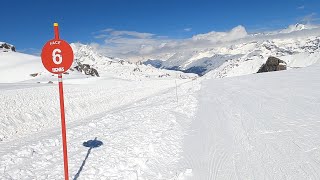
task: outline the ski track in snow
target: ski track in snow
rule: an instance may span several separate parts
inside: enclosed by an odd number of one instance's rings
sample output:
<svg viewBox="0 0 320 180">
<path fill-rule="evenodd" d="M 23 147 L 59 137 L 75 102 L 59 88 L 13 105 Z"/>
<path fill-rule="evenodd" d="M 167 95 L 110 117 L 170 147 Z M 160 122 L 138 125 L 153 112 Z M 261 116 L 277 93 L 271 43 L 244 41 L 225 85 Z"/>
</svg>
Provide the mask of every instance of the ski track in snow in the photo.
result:
<svg viewBox="0 0 320 180">
<path fill-rule="evenodd" d="M 103 87 L 93 90 L 83 86 L 70 87 L 66 86 L 67 133 L 69 160 L 69 174 L 73 179 L 77 173 L 80 179 L 121 179 L 125 180 L 138 179 L 176 179 L 180 169 L 177 168 L 177 164 L 181 158 L 182 141 L 185 131 L 191 122 L 196 109 L 196 100 L 193 93 L 199 88 L 199 83 L 181 80 L 178 87 L 179 102 L 176 101 L 175 82 L 171 81 L 157 81 L 157 86 L 153 82 L 141 84 L 124 82 L 113 90 Z M 37 118 L 38 124 L 44 126 L 37 132 L 17 133 L 18 138 L 14 139 L 14 135 L 0 143 L 0 179 L 63 179 L 63 168 L 59 112 L 55 109 L 48 113 L 56 114 L 57 121 L 53 121 L 48 118 L 42 121 Z M 48 91 L 51 96 L 57 95 L 56 87 L 45 86 L 31 89 L 25 88 L 13 90 L 9 88 L 0 94 L 4 98 L 12 98 L 9 96 L 20 96 L 24 102 L 25 95 L 31 91 L 36 94 L 30 97 L 30 106 L 34 106 L 31 101 L 43 98 L 43 102 L 39 106 L 49 103 L 51 107 L 59 108 L 57 102 L 46 97 Z M 103 142 L 102 146 L 90 150 L 82 145 L 83 142 L 95 139 Z M 18 111 L 21 115 L 30 107 L 22 107 Z M 50 124 L 44 125 L 46 121 L 56 123 L 55 126 Z M 87 113 L 88 108 L 92 108 L 93 112 Z M 83 169 L 79 168 L 84 162 Z M 86 118 L 79 118 L 87 114 Z M 131 89 L 126 92 L 122 89 Z M 87 107 L 84 102 L 90 103 Z M 10 108 L 11 104 L 4 106 Z M 26 123 L 32 125 L 33 121 Z M 24 125 L 18 126 L 18 130 Z"/>
<path fill-rule="evenodd" d="M 253 75 L 219 80 L 207 80 L 203 82 L 199 94 L 199 108 L 184 143 L 184 158 L 181 163 L 185 168 L 191 170 L 188 175 L 181 174 L 181 179 L 209 180 L 220 179 L 309 179 L 315 180 L 320 179 L 320 120 L 319 116 L 320 100 L 320 79 L 318 73 L 320 69 L 320 64 L 302 69 Z"/>
</svg>

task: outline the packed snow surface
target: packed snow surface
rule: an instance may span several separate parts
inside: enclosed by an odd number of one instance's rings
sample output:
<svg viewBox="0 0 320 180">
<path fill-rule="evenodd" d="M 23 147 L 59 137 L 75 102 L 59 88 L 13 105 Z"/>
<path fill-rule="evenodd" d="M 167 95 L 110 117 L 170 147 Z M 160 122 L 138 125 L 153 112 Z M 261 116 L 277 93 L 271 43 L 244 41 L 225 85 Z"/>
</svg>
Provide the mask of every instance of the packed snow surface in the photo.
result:
<svg viewBox="0 0 320 180">
<path fill-rule="evenodd" d="M 320 179 L 320 115 L 319 111 L 320 105 L 320 74 L 320 63 L 307 68 L 245 76 L 220 80 L 214 79 L 208 79 L 203 81 L 199 95 L 199 104 L 195 119 L 192 123 L 188 134 L 184 140 L 183 154 L 186 159 L 182 159 L 185 169 L 193 170 L 189 179 L 313 179 Z"/>
<path fill-rule="evenodd" d="M 184 133 L 182 126 L 186 127 L 195 112 L 196 102 L 193 93 L 196 89 L 196 83 L 191 80 L 177 80 L 178 99 L 177 101 L 175 80 L 132 81 L 106 80 L 89 86 L 83 85 L 65 85 L 65 99 L 70 177 L 82 179 L 168 179 L 176 177 L 176 165 L 179 161 Z M 56 84 L 51 85 L 17 84 L 10 85 L 4 84 L 0 86 L 2 103 L 1 118 L 0 166 L 0 179 L 63 179 L 63 170 L 58 95 L 58 89 Z M 89 140 L 93 140 L 96 138 L 104 144 L 101 146 L 90 150 L 82 144 Z"/>
<path fill-rule="evenodd" d="M 279 72 L 250 75 L 241 77 L 220 79 L 201 78 L 197 80 L 187 79 L 170 79 L 164 80 L 154 79 L 143 81 L 129 80 L 102 79 L 86 84 L 65 84 L 66 111 L 70 177 L 77 179 L 222 179 L 320 179 L 320 142 L 319 131 L 320 127 L 319 114 L 320 103 L 319 80 L 320 64 L 310 65 L 310 67 Z M 57 84 L 43 84 L 1 84 L 2 111 L 0 153 L 0 179 L 63 179 L 63 171 Z M 95 148 L 84 147 L 83 143 L 96 138 L 104 144 Z"/>
<path fill-rule="evenodd" d="M 70 70 L 63 76 L 69 159 L 70 178 L 77 179 L 153 179 L 158 176 L 167 179 L 176 177 L 175 164 L 179 161 L 184 131 L 180 126 L 191 122 L 191 118 L 196 111 L 196 101 L 193 93 L 198 89 L 195 75 L 172 71 L 162 70 L 136 63 L 130 63 L 101 56 L 95 53 L 85 46 L 73 47 L 78 62 L 87 63 L 99 71 L 100 77 L 88 76 L 74 70 Z M 56 75 L 52 75 L 44 70 L 39 57 L 13 52 L 1 52 L 0 57 L 0 66 L 5 68 L 6 72 L 0 79 L 0 148 L 0 179 L 63 179 L 63 162 L 62 164 L 60 113 L 58 88 Z M 188 120 L 179 124 L 176 114 Z M 88 146 L 88 142 L 95 142 L 99 147 Z"/>
</svg>

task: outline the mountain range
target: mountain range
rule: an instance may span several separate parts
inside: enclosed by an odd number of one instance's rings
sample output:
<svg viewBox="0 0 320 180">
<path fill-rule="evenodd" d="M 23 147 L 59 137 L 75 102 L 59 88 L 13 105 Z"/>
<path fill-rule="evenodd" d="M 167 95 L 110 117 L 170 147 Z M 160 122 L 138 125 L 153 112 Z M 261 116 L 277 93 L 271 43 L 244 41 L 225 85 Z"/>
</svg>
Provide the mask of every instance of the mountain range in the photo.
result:
<svg viewBox="0 0 320 180">
<path fill-rule="evenodd" d="M 194 43 L 201 41 L 205 41 L 212 42 L 205 46 L 196 46 L 192 49 L 178 49 L 169 53 L 165 52 L 148 56 L 142 56 L 138 59 L 134 58 L 122 58 L 107 56 L 91 45 L 78 43 L 71 43 L 75 55 L 74 68 L 78 63 L 87 64 L 96 69 L 101 73 L 122 78 L 129 78 L 134 79 L 142 77 L 162 77 L 175 74 L 181 71 L 180 76 L 184 73 L 192 73 L 201 76 L 205 75 L 215 78 L 220 78 L 252 74 L 257 72 L 270 56 L 276 57 L 286 62 L 288 69 L 297 68 L 308 66 L 318 61 L 320 55 L 319 51 L 320 41 L 320 27 L 313 25 L 296 24 L 282 30 L 259 33 L 248 33 L 243 26 L 236 27 L 230 31 L 225 33 L 217 32 L 212 32 L 196 35 L 191 38 Z M 40 58 L 36 56 L 28 55 L 23 53 L 15 52 L 15 46 L 1 41 L 0 46 L 1 53 L 0 58 L 11 59 L 9 63 L 2 61 L 0 66 L 4 69 L 1 74 L 12 73 L 9 68 L 15 64 L 15 68 L 21 67 L 21 72 L 18 79 L 23 81 L 38 78 L 31 78 L 30 74 L 38 73 L 40 75 L 46 73 L 39 62 Z M 25 68 L 24 64 L 29 64 L 30 68 Z M 5 82 L 10 82 L 10 78 L 2 81 Z"/>
</svg>

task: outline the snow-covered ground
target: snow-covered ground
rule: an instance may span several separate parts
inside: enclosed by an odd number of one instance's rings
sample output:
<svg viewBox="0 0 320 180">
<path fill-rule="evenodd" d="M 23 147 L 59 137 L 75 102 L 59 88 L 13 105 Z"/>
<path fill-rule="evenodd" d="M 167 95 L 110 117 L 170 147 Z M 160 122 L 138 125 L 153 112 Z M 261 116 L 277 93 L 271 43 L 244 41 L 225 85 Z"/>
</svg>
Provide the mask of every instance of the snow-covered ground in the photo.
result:
<svg viewBox="0 0 320 180">
<path fill-rule="evenodd" d="M 176 89 L 175 80 L 156 80 L 147 82 L 111 81 L 99 81 L 99 85 L 93 85 L 89 88 L 83 85 L 69 85 L 65 86 L 66 111 L 70 177 L 74 177 L 78 174 L 79 179 L 171 179 L 177 177 L 177 164 L 181 156 L 183 138 L 186 130 L 196 109 L 196 100 L 193 93 L 199 88 L 195 80 L 178 80 Z M 49 85 L 33 87 L 33 85 L 17 85 L 13 86 L 2 85 L 1 98 L 6 98 L 2 107 L 2 120 L 1 133 L 6 135 L 0 143 L 1 148 L 0 153 L 0 179 L 63 179 L 63 172 L 60 127 L 57 85 Z M 95 139 L 103 142 L 103 146 L 90 150 L 83 146 L 83 142 Z M 88 158 L 81 169 L 82 164 L 87 154 Z M 176 99 L 176 91 L 178 95 Z"/>
<path fill-rule="evenodd" d="M 188 134 L 184 140 L 183 152 L 185 159 L 181 160 L 185 169 L 189 169 L 188 174 L 192 169 L 192 175 L 190 179 L 283 179 L 320 179 L 320 115 L 319 111 L 320 105 L 320 75 L 320 63 L 310 67 L 279 72 L 259 74 L 218 80 L 210 79 L 203 81 L 199 95 L 199 104 L 195 119 L 192 123 Z"/>
<path fill-rule="evenodd" d="M 199 80 L 183 79 L 136 81 L 108 79 L 100 80 L 90 84 L 70 84 L 65 86 L 66 98 L 67 124 L 70 177 L 78 179 L 202 179 L 320 179 L 320 163 L 319 111 L 320 105 L 319 80 L 320 64 L 310 65 L 310 67 L 279 72 L 268 73 L 221 79 L 203 78 Z M 6 135 L 0 143 L 0 179 L 63 179 L 63 172 L 58 97 L 56 84 L 18 84 L 1 84 L 1 99 L 6 98 L 1 105 L 5 110 L 0 113 L 7 124 L 1 127 L 1 133 Z M 91 149 L 84 147 L 82 143 L 95 138 L 102 142 L 102 146 Z M 13 128 L 17 131 L 8 131 Z"/>
<path fill-rule="evenodd" d="M 0 67 L 1 71 L 0 72 L 0 81 L 1 83 L 18 82 L 24 80 L 28 80 L 33 78 L 29 75 L 35 73 L 45 71 L 44 67 L 42 66 L 41 61 L 39 57 L 25 54 L 16 52 L 13 52 L 9 51 L 11 52 L 0 52 L 0 61 L 1 59 Z"/>
<path fill-rule="evenodd" d="M 88 63 L 98 69 L 101 76 L 95 77 L 87 76 L 75 71 L 70 71 L 64 77 L 65 107 L 66 113 L 70 176 L 74 179 L 170 179 L 178 177 L 177 163 L 181 157 L 182 140 L 186 130 L 196 110 L 196 100 L 193 93 L 199 89 L 199 84 L 194 75 L 178 72 L 158 69 L 148 66 L 123 62 L 110 62 L 102 57 L 94 57 L 90 55 L 91 52 L 84 48 L 86 61 L 79 57 L 79 61 Z M 62 161 L 59 101 L 57 77 L 43 71 L 39 57 L 33 56 L 29 59 L 24 59 L 29 55 L 13 52 L 3 52 L 0 64 L 11 64 L 17 61 L 16 66 L 6 66 L 6 69 L 11 72 L 0 78 L 0 97 L 1 101 L 0 118 L 0 179 L 63 179 L 63 165 Z M 86 148 L 82 143 L 96 139 L 103 145 L 93 149 Z M 19 66 L 24 67 L 21 61 L 31 63 L 30 71 L 14 71 Z M 29 76 L 31 74 L 38 73 L 36 77 Z M 132 70 L 139 67 L 139 71 Z"/>
</svg>

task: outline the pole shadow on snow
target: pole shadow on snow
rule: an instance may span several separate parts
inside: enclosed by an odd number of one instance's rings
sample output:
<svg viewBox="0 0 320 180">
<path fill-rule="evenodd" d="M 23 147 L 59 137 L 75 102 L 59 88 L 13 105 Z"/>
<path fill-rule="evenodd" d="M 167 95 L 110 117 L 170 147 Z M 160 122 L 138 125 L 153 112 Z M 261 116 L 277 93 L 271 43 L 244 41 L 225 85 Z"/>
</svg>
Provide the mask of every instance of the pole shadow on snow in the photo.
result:
<svg viewBox="0 0 320 180">
<path fill-rule="evenodd" d="M 94 140 L 89 140 L 85 142 L 83 142 L 83 146 L 84 146 L 89 148 L 85 158 L 77 173 L 74 178 L 74 180 L 77 180 L 80 175 L 81 172 L 85 164 L 87 159 L 88 159 L 89 155 L 90 154 L 92 149 L 95 148 L 99 147 L 104 144 L 102 143 L 104 142 L 97 140 L 97 138 L 96 136 Z"/>
</svg>

